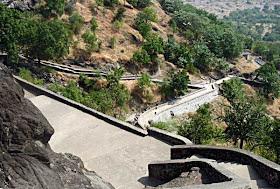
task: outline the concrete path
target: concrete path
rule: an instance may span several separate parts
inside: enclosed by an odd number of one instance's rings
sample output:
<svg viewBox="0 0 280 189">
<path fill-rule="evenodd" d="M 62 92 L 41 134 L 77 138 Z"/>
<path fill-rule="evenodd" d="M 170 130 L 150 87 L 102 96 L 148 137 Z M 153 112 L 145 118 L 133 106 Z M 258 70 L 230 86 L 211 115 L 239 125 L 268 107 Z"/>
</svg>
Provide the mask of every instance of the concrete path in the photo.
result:
<svg viewBox="0 0 280 189">
<path fill-rule="evenodd" d="M 74 108 L 54 100 L 45 96 L 30 97 L 30 99 L 34 105 L 38 107 L 54 128 L 55 132 L 50 141 L 50 145 L 55 152 L 71 153 L 80 157 L 84 162 L 87 169 L 95 171 L 99 175 L 105 180 L 111 183 L 116 189 L 133 189 L 142 188 L 145 186 L 140 182 L 145 182 L 149 183 L 150 181 L 145 178 L 148 174 L 148 165 L 151 161 L 170 159 L 170 146 L 158 140 L 148 136 L 142 137 L 131 133 L 109 124 L 88 114 L 82 112 Z"/>
</svg>

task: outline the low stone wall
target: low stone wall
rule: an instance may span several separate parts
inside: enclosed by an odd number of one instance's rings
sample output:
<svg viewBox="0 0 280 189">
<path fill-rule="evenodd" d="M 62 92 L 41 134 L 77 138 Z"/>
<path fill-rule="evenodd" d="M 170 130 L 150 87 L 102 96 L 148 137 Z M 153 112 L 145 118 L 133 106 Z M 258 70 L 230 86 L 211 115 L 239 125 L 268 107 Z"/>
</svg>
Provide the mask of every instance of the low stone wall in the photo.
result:
<svg viewBox="0 0 280 189">
<path fill-rule="evenodd" d="M 192 145 L 193 143 L 188 139 L 179 135 L 162 130 L 157 128 L 151 127 L 149 127 L 148 130 L 148 135 L 156 138 L 172 145 Z"/>
<path fill-rule="evenodd" d="M 225 169 L 219 166 L 215 163 L 203 161 L 191 160 L 168 160 L 170 161 L 153 162 L 148 165 L 149 173 L 149 177 L 155 178 L 165 183 L 166 183 L 178 177 L 182 172 L 187 172 L 194 167 L 198 167 L 204 170 L 211 182 L 207 184 L 184 186 L 184 189 L 207 189 L 211 188 L 218 189 L 246 189 L 250 188 L 249 182 L 237 176 Z"/>
<path fill-rule="evenodd" d="M 71 100 L 53 92 L 46 89 L 33 84 L 16 76 L 14 76 L 14 77 L 19 84 L 25 89 L 37 95 L 44 95 L 63 103 L 78 109 L 84 112 L 92 115 L 113 125 L 121 128 L 125 130 L 141 136 L 147 136 L 147 131 L 146 131 L 135 126 L 129 124 L 125 122 L 119 120 L 115 118 L 102 113 L 95 110 L 87 107 L 81 104 Z"/>
<path fill-rule="evenodd" d="M 277 164 L 268 160 L 248 151 L 243 150 L 235 148 L 219 147 L 212 146 L 196 145 L 188 146 L 178 146 L 172 147 L 171 152 L 171 159 L 183 159 L 191 156 L 195 154 L 199 154 L 207 158 L 226 161 L 234 161 L 243 164 L 247 164 L 253 166 L 254 168 L 263 179 L 267 180 L 270 185 L 277 188 L 280 188 L 280 165 Z"/>
</svg>

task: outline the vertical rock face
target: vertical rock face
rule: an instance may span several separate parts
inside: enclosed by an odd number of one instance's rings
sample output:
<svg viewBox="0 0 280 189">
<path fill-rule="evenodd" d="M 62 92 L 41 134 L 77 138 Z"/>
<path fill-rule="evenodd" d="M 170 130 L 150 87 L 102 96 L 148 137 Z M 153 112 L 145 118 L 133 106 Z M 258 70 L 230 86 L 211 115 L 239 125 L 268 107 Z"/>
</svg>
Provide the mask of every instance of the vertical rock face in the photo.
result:
<svg viewBox="0 0 280 189">
<path fill-rule="evenodd" d="M 29 100 L 24 98 L 22 89 L 14 80 L 6 67 L 0 62 L 0 188 L 48 188 L 52 189 L 61 188 L 113 188 L 110 184 L 102 182 L 104 181 L 94 173 L 83 169 L 83 163 L 79 158 L 69 154 L 57 154 L 52 151 L 48 143 L 54 131 L 46 119 L 42 114 Z"/>
</svg>

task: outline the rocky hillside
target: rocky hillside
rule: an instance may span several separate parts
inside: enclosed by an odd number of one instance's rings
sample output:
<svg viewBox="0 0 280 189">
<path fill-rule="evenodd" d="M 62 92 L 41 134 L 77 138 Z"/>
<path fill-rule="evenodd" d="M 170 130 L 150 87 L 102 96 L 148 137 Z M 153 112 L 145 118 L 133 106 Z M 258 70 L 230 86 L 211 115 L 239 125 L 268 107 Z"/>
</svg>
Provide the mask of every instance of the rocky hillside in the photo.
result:
<svg viewBox="0 0 280 189">
<path fill-rule="evenodd" d="M 0 188 L 50 188 L 54 189 L 61 188 L 61 189 L 68 188 L 102 188 L 106 189 L 113 188 L 110 184 L 103 182 L 101 178 L 97 176 L 94 172 L 90 172 L 84 169 L 82 161 L 77 157 L 70 154 L 58 154 L 52 151 L 48 143 L 54 132 L 54 130 L 42 114 L 28 99 L 24 98 L 22 89 L 13 79 L 7 68 L 1 62 L 0 67 L 0 108 L 0 136 L 1 140 L 0 145 Z"/>
<path fill-rule="evenodd" d="M 207 11 L 215 14 L 221 17 L 222 17 L 226 15 L 228 16 L 230 12 L 237 10 L 250 9 L 256 7 L 262 8 L 266 5 L 268 5 L 271 9 L 276 4 L 280 4 L 279 0 L 261 0 L 257 1 L 253 0 L 237 0 L 233 1 L 229 0 L 183 0 L 187 3 L 192 5 L 196 7 Z"/>
<path fill-rule="evenodd" d="M 73 8 L 73 12 L 64 14 L 61 19 L 68 22 L 70 16 L 78 12 L 84 19 L 84 23 L 81 31 L 73 35 L 73 40 L 75 44 L 71 47 L 70 52 L 66 59 L 74 60 L 77 62 L 86 62 L 88 66 L 93 64 L 98 68 L 103 68 L 109 65 L 107 63 L 115 63 L 113 66 L 117 66 L 116 63 L 129 64 L 129 63 L 134 51 L 141 48 L 141 45 L 144 39 L 139 32 L 134 26 L 134 20 L 139 12 L 144 10 L 135 8 L 126 1 L 122 0 L 118 0 L 120 4 L 110 7 L 98 6 L 96 0 L 86 0 L 84 1 L 76 1 L 71 5 Z M 156 33 L 165 40 L 167 40 L 168 35 L 173 34 L 172 30 L 168 23 L 171 19 L 171 16 L 164 11 L 157 0 L 152 0 L 151 8 L 155 9 L 158 18 L 158 22 L 151 22 L 153 32 Z M 90 28 L 92 18 L 96 19 L 98 26 L 96 31 L 96 35 L 98 38 L 98 42 L 102 43 L 100 50 L 95 50 L 89 54 L 84 51 L 86 45 L 83 41 L 82 36 L 85 31 Z M 122 26 L 118 29 L 115 28 L 113 20 L 119 8 L 122 7 L 125 9 L 122 21 Z M 186 42 L 185 38 L 175 35 L 175 39 L 181 42 Z M 114 47 L 112 47 L 112 42 L 113 38 L 115 41 Z"/>
</svg>

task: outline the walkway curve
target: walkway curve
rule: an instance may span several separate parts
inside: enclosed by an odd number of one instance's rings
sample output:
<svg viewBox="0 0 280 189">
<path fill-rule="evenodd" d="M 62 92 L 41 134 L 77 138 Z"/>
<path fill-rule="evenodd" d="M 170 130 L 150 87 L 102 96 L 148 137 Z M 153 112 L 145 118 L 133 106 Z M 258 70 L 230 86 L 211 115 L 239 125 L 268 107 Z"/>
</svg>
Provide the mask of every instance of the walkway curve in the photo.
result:
<svg viewBox="0 0 280 189">
<path fill-rule="evenodd" d="M 212 101 L 218 97 L 218 90 L 216 86 L 216 85 L 220 85 L 223 81 L 228 80 L 232 78 L 232 76 L 227 76 L 229 77 L 224 78 L 212 83 L 201 85 L 192 85 L 200 89 L 189 94 L 180 97 L 173 101 L 174 102 L 170 101 L 150 109 L 141 114 L 138 118 L 138 124 L 143 128 L 149 127 L 150 126 L 149 122 L 151 121 L 156 122 L 165 121 L 176 115 L 180 115 L 184 113 L 196 111 L 199 107 L 200 106 L 204 104 Z"/>
<path fill-rule="evenodd" d="M 37 59 L 33 60 L 38 64 L 42 65 L 43 66 L 47 66 L 52 68 L 58 71 L 74 74 L 78 75 L 83 74 L 89 76 L 96 77 L 100 76 L 107 77 L 110 73 L 104 71 L 98 70 L 84 69 L 74 68 L 70 66 L 59 64 L 48 61 L 41 60 L 40 63 Z M 142 75 L 125 75 L 120 78 L 120 80 L 136 80 L 142 77 L 140 76 Z M 161 83 L 163 82 L 163 80 L 154 78 L 150 78 L 152 82 Z M 23 59 L 29 59 L 21 55 L 19 56 Z"/>
</svg>

